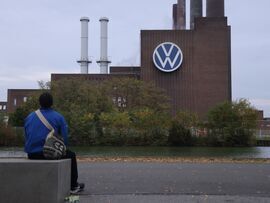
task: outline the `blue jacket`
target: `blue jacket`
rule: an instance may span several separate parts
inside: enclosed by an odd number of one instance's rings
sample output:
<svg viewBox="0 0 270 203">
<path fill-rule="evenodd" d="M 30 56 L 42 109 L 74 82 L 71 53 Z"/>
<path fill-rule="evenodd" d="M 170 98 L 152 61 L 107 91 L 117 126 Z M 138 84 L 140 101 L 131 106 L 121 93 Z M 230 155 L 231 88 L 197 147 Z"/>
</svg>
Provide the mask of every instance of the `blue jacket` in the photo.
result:
<svg viewBox="0 0 270 203">
<path fill-rule="evenodd" d="M 29 114 L 25 120 L 24 126 L 25 134 L 25 152 L 29 154 L 30 153 L 42 152 L 46 137 L 50 131 L 50 130 L 46 128 L 46 127 L 38 117 L 35 112 L 33 112 Z M 65 144 L 67 145 L 68 135 L 68 129 L 67 124 L 63 116 L 59 113 L 50 108 L 46 109 L 41 108 L 40 110 L 43 115 L 59 135 L 63 136 Z"/>
</svg>

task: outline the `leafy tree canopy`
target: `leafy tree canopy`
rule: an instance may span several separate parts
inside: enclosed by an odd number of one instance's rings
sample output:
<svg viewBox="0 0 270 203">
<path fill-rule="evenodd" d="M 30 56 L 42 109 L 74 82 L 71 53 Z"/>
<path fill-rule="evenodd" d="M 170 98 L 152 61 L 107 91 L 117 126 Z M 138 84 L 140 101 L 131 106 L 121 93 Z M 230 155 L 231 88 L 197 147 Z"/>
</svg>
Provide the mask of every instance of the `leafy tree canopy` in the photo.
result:
<svg viewBox="0 0 270 203">
<path fill-rule="evenodd" d="M 254 131 L 257 126 L 257 113 L 255 108 L 251 106 L 247 99 L 241 99 L 233 102 L 225 102 L 215 107 L 209 111 L 208 118 L 208 122 L 207 126 L 209 130 L 209 136 L 213 138 L 217 144 L 220 143 L 223 145 L 232 146 L 246 146 L 251 145 L 254 140 Z"/>
</svg>

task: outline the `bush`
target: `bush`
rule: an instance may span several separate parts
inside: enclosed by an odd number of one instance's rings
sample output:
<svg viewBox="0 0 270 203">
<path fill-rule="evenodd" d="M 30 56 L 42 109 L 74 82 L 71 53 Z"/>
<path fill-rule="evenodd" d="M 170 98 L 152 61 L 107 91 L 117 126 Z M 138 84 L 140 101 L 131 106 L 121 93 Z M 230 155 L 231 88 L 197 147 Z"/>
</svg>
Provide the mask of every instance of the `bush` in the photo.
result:
<svg viewBox="0 0 270 203">
<path fill-rule="evenodd" d="M 23 132 L 19 129 L 15 129 L 10 126 L 8 126 L 0 125 L 0 146 L 10 147 L 19 146 L 23 146 L 24 144 L 24 137 Z"/>
<path fill-rule="evenodd" d="M 148 108 L 141 108 L 143 109 L 135 110 L 130 113 L 132 122 L 131 124 L 134 129 L 136 129 L 141 136 L 142 137 L 140 145 L 167 145 L 168 135 L 169 126 L 170 122 L 170 117 L 168 113 L 161 112 L 157 112 L 152 109 Z"/>
<path fill-rule="evenodd" d="M 123 145 L 127 142 L 128 134 L 128 130 L 130 126 L 130 120 L 129 116 L 127 112 L 122 112 L 114 111 L 116 112 L 106 113 L 101 113 L 100 118 L 100 123 L 102 127 L 102 136 L 99 137 L 99 143 L 101 143 L 105 145 Z"/>
<path fill-rule="evenodd" d="M 102 113 L 99 118 L 100 120 L 100 125 L 102 129 L 102 135 L 97 139 L 99 144 L 108 145 L 133 145 L 137 146 L 148 145 L 166 145 L 167 143 L 168 135 L 167 118 L 165 114 L 157 113 L 150 109 L 146 108 L 145 109 L 137 110 L 133 111 L 132 113 L 127 111 L 120 112 L 116 110 L 116 111 L 109 113 Z"/>
<path fill-rule="evenodd" d="M 199 124 L 199 120 L 197 115 L 193 113 L 184 111 L 178 111 L 176 115 L 172 121 L 169 133 L 168 143 L 171 145 L 178 146 L 193 146 L 195 143 L 196 139 L 192 133 L 194 133 L 195 129 L 198 128 Z"/>
<path fill-rule="evenodd" d="M 209 145 L 214 146 L 250 146 L 254 144 L 254 134 L 257 124 L 257 115 L 256 111 L 250 104 L 247 100 L 242 99 L 234 102 L 225 102 L 222 104 L 218 105 L 211 110 L 208 115 L 208 122 L 206 126 L 208 130 L 208 137 L 207 141 Z"/>
<path fill-rule="evenodd" d="M 191 134 L 191 131 L 183 126 L 183 125 L 179 123 L 174 121 L 170 130 L 169 131 L 169 136 L 168 141 L 170 145 L 177 146 L 190 146 L 194 145 L 194 140 Z"/>
<path fill-rule="evenodd" d="M 24 126 L 24 120 L 28 115 L 29 114 L 33 111 L 34 111 L 39 108 L 39 103 L 38 101 L 39 93 L 37 93 L 28 98 L 27 102 L 25 102 L 22 106 L 17 108 L 13 114 L 12 112 L 9 116 L 9 123 L 11 126 L 22 127 Z"/>
</svg>

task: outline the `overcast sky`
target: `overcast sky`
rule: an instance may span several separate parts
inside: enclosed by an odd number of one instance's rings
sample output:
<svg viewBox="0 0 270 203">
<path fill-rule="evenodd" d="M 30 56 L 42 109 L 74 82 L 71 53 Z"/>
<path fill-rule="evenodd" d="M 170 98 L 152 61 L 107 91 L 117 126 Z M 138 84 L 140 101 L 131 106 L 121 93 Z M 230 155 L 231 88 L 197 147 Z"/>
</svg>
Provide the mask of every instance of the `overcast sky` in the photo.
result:
<svg viewBox="0 0 270 203">
<path fill-rule="evenodd" d="M 172 21 L 172 4 L 178 0 L 115 0 L 111 1 L 105 0 L 0 0 L 0 101 L 6 101 L 7 89 L 18 88 L 38 88 L 37 81 L 42 80 L 49 81 L 51 73 L 80 73 L 80 68 L 76 61 L 80 56 L 80 17 L 85 16 L 90 17 L 89 30 L 89 54 L 94 62 L 89 66 L 89 73 L 98 73 L 98 66 L 95 62 L 99 57 L 99 37 L 100 33 L 99 18 L 105 16 L 109 18 L 109 55 L 113 65 L 140 65 L 140 29 L 171 29 Z M 270 95 L 268 91 L 270 70 L 270 0 L 225 0 L 226 8 L 225 12 L 229 23 L 232 27 L 232 85 L 233 99 L 248 98 L 256 108 L 265 110 L 265 116 L 270 117 Z"/>
</svg>

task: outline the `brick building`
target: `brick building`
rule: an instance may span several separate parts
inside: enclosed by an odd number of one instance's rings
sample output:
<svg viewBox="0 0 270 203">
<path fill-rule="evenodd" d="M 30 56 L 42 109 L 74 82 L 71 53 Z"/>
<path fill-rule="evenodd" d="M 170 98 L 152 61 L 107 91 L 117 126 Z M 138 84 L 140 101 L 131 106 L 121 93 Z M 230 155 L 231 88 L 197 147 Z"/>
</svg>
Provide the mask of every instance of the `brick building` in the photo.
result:
<svg viewBox="0 0 270 203">
<path fill-rule="evenodd" d="M 207 0 L 206 17 L 201 16 L 203 12 L 202 0 L 191 0 L 190 17 L 190 29 L 187 29 L 186 20 L 186 0 L 178 0 L 177 4 L 173 5 L 173 28 L 170 30 L 141 30 L 141 66 L 129 67 L 121 67 L 111 66 L 109 74 L 51 74 L 51 82 L 65 78 L 75 78 L 79 80 L 103 81 L 116 77 L 130 77 L 142 80 L 146 82 L 152 82 L 158 87 L 164 89 L 171 100 L 172 114 L 180 110 L 190 111 L 198 114 L 201 118 L 205 118 L 206 114 L 211 108 L 220 103 L 226 101 L 231 101 L 231 30 L 224 15 L 224 0 Z M 13 112 L 15 108 L 28 98 L 26 96 L 36 91 L 34 90 L 8 90 L 8 112 Z"/>
<path fill-rule="evenodd" d="M 26 102 L 29 97 L 40 92 L 40 90 L 36 89 L 8 89 L 8 93 L 7 96 L 8 100 L 7 105 L 7 113 L 11 113 L 15 111 L 17 107 L 21 106 L 24 102 Z"/>
<path fill-rule="evenodd" d="M 6 113 L 7 111 L 7 102 L 0 101 L 0 113 Z"/>
<path fill-rule="evenodd" d="M 227 23 L 227 19 L 224 15 L 224 0 L 218 0 L 212 1 L 208 0 L 207 5 L 207 16 L 202 18 L 202 0 L 191 0 L 191 30 L 186 30 L 185 13 L 185 0 L 178 0 L 178 4 L 173 5 L 173 17 L 174 21 L 172 30 L 141 30 L 141 67 L 110 67 L 110 74 L 52 74 L 51 81 L 63 78 L 87 78 L 87 80 L 106 80 L 115 77 L 132 76 L 147 82 L 152 82 L 158 87 L 164 89 L 171 100 L 172 114 L 180 110 L 190 111 L 196 113 L 203 119 L 207 112 L 213 107 L 219 103 L 226 101 L 231 101 L 231 30 Z M 181 55 L 173 55 L 174 49 L 170 50 L 173 46 L 179 48 Z M 169 66 L 179 62 L 180 66 L 171 71 Z M 165 67 L 158 67 L 157 63 L 161 64 Z M 157 59 L 153 56 L 158 53 Z M 159 45 L 163 48 L 158 49 Z M 154 60 L 162 60 L 157 62 Z"/>
</svg>

